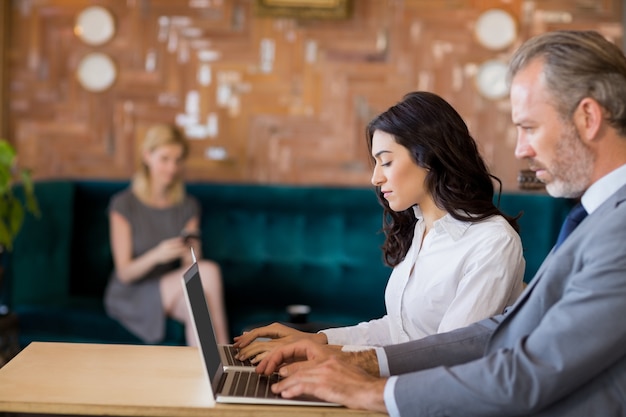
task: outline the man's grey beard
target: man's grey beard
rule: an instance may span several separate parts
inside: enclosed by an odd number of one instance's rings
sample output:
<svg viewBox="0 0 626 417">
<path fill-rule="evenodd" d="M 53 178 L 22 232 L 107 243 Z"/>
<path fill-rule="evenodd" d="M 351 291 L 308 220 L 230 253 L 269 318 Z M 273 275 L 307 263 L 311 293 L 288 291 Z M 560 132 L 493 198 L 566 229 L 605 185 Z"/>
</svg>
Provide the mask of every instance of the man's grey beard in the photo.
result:
<svg viewBox="0 0 626 417">
<path fill-rule="evenodd" d="M 580 197 L 590 185 L 595 157 L 589 149 L 583 142 L 576 128 L 572 125 L 568 132 L 562 134 L 556 146 L 556 153 L 557 157 L 549 168 L 550 172 L 553 176 L 553 180 L 546 185 L 546 189 L 549 194 L 554 197 L 575 198 Z"/>
</svg>

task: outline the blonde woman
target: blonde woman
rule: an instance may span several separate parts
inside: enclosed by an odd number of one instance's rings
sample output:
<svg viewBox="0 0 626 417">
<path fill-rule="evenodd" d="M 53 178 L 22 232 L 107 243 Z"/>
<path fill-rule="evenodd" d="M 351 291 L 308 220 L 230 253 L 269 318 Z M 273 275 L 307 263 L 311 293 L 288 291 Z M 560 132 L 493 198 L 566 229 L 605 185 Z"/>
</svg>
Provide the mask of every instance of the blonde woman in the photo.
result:
<svg viewBox="0 0 626 417">
<path fill-rule="evenodd" d="M 110 232 L 114 269 L 105 293 L 105 306 L 108 314 L 117 320 L 146 343 L 157 343 L 163 339 L 165 331 L 165 317 L 171 317 L 185 324 L 187 345 L 197 344 L 187 310 L 181 283 L 181 276 L 191 263 L 190 245 L 194 248 L 212 316 L 217 340 L 225 344 L 229 339 L 223 301 L 221 273 L 217 263 L 201 259 L 201 243 L 199 239 L 200 207 L 196 198 L 186 194 L 182 176 L 184 162 L 188 153 L 188 143 L 179 130 L 172 125 L 155 125 L 147 131 L 142 148 L 141 164 L 129 187 L 112 197 L 109 208 Z"/>
</svg>

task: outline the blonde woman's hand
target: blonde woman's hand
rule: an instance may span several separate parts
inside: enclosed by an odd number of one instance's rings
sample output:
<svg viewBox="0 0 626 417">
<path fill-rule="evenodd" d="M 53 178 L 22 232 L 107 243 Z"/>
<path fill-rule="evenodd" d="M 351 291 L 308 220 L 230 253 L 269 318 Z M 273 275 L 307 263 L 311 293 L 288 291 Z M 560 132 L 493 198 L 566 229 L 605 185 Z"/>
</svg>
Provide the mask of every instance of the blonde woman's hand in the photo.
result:
<svg viewBox="0 0 626 417">
<path fill-rule="evenodd" d="M 274 323 L 267 326 L 259 327 L 234 338 L 234 347 L 239 349 L 237 357 L 240 360 L 250 359 L 252 363 L 257 363 L 263 359 L 267 354 L 277 347 L 285 345 L 300 340 L 308 340 L 320 344 L 326 344 L 327 340 L 326 335 L 322 333 L 308 333 L 297 330 L 279 323 Z M 262 337 L 265 340 L 255 340 Z"/>
<path fill-rule="evenodd" d="M 173 237 L 175 238 L 166 239 L 160 242 L 154 249 L 154 256 L 158 263 L 162 264 L 177 260 L 182 258 L 185 254 L 187 250 L 187 246 L 184 241 L 183 237 Z"/>
</svg>

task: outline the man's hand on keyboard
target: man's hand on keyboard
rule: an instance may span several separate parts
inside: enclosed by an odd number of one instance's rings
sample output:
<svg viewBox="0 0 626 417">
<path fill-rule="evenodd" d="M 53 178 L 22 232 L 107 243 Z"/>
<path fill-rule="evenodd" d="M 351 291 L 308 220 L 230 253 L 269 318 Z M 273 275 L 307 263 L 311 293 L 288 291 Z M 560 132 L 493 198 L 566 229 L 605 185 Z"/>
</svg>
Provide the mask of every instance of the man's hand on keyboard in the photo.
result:
<svg viewBox="0 0 626 417">
<path fill-rule="evenodd" d="M 234 345 L 239 351 L 236 359 L 243 360 L 249 359 L 253 363 L 258 363 L 271 351 L 277 347 L 292 343 L 299 340 L 308 340 L 320 344 L 327 344 L 327 339 L 325 333 L 309 333 L 300 331 L 278 323 L 274 323 L 267 326 L 257 328 L 243 334 L 234 338 Z M 255 340 L 258 338 L 265 338 L 265 340 Z"/>
<path fill-rule="evenodd" d="M 387 412 L 383 397 L 386 379 L 378 377 L 378 364 L 374 350 L 370 350 L 359 352 L 343 352 L 331 346 L 325 346 L 305 340 L 277 348 L 264 358 L 256 368 L 257 372 L 269 375 L 276 371 L 284 378 L 271 386 L 272 392 L 286 398 L 292 398 L 302 396 L 312 396 L 319 399 L 345 405 L 350 408 L 374 410 L 383 412 Z"/>
</svg>

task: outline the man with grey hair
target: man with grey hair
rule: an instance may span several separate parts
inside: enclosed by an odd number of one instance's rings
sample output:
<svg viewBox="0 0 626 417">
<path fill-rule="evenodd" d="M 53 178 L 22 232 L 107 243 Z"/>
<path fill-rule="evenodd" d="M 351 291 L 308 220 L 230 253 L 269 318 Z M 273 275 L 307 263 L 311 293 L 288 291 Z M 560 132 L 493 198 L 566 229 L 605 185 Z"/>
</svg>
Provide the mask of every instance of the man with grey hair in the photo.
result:
<svg viewBox="0 0 626 417">
<path fill-rule="evenodd" d="M 355 408 L 386 412 L 395 416 L 621 416 L 626 415 L 626 175 L 626 57 L 616 46 L 594 31 L 556 31 L 527 40 L 515 53 L 510 64 L 512 119 L 518 133 L 516 156 L 527 161 L 552 196 L 582 199 L 566 220 L 558 241 L 523 294 L 504 314 L 475 323 L 465 328 L 415 341 L 362 352 L 342 352 L 334 348 L 303 341 L 275 349 L 258 365 L 257 372 L 269 373 L 277 369 L 286 378 L 271 388 L 285 397 L 307 394 Z"/>
</svg>

